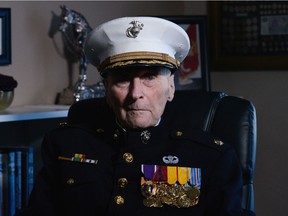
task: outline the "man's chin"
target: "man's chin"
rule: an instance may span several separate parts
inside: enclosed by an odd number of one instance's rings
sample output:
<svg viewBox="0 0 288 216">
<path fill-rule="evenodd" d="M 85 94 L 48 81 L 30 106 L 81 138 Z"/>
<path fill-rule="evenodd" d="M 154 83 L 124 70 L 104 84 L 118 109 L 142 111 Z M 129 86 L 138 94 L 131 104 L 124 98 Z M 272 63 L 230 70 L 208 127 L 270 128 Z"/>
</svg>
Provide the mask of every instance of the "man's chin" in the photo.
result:
<svg viewBox="0 0 288 216">
<path fill-rule="evenodd" d="M 142 119 L 143 118 L 139 119 L 133 119 L 128 121 L 128 127 L 134 129 L 143 129 L 153 126 L 157 125 L 156 124 L 156 123 L 154 124 L 153 122 L 149 121 L 146 120 L 149 118 L 144 119 L 146 118 Z"/>
<path fill-rule="evenodd" d="M 144 129 L 152 126 L 152 125 L 144 123 L 140 122 L 142 123 L 132 123 L 128 125 L 129 128 L 134 129 Z"/>
</svg>

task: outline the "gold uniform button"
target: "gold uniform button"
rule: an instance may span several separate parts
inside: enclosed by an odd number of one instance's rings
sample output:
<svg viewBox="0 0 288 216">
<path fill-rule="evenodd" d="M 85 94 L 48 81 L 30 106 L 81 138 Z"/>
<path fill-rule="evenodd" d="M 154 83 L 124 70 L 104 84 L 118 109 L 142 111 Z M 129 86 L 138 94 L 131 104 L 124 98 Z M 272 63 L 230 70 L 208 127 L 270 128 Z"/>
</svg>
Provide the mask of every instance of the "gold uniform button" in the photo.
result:
<svg viewBox="0 0 288 216">
<path fill-rule="evenodd" d="M 133 155 L 130 153 L 125 153 L 124 155 L 123 153 L 123 158 L 127 163 L 131 163 L 133 160 Z"/>
<path fill-rule="evenodd" d="M 113 136 L 113 139 L 116 140 L 118 139 L 118 134 L 116 132 Z"/>
<path fill-rule="evenodd" d="M 69 185 L 73 185 L 75 182 L 73 178 L 69 178 L 67 181 L 68 186 Z"/>
<path fill-rule="evenodd" d="M 117 205 L 123 205 L 124 203 L 124 198 L 121 196 L 116 196 L 115 195 L 114 200 Z"/>
<path fill-rule="evenodd" d="M 119 178 L 118 181 L 118 185 L 122 188 L 123 188 L 128 184 L 128 180 L 125 178 Z"/>
<path fill-rule="evenodd" d="M 214 143 L 217 145 L 221 146 L 225 143 L 224 142 L 220 140 L 216 140 L 215 138 Z"/>
<path fill-rule="evenodd" d="M 104 130 L 102 128 L 98 128 L 97 127 L 96 132 L 100 134 L 104 133 Z"/>
<path fill-rule="evenodd" d="M 180 131 L 176 131 L 176 135 L 177 137 L 181 137 L 183 134 L 184 133 Z"/>
</svg>

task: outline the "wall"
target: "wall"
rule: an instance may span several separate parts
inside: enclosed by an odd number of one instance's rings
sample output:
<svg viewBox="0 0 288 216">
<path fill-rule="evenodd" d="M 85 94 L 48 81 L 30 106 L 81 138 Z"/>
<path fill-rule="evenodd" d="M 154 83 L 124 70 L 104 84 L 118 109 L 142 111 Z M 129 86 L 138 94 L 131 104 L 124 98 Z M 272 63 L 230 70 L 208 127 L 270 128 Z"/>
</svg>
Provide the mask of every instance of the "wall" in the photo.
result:
<svg viewBox="0 0 288 216">
<path fill-rule="evenodd" d="M 57 51 L 56 46 L 62 52 L 62 44 L 60 33 L 56 34 L 53 41 L 48 35 L 53 12 L 58 16 L 60 12 L 59 4 L 65 3 L 69 7 L 78 11 L 85 15 L 91 26 L 95 27 L 104 21 L 121 16 L 132 15 L 188 15 L 207 14 L 207 3 L 203 1 L 199 2 L 113 2 L 49 2 L 0 2 L 0 7 L 10 7 L 12 11 L 12 65 L 0 67 L 0 73 L 12 75 L 19 83 L 12 106 L 27 104 L 53 104 L 57 93 L 61 91 L 68 86 L 67 62 Z M 288 120 L 285 114 L 288 109 L 288 103 L 285 94 L 288 90 L 286 82 L 288 75 L 287 71 L 269 71 L 257 72 L 253 71 L 237 72 L 217 72 L 211 71 L 212 90 L 219 91 L 224 91 L 232 95 L 239 95 L 252 101 L 257 108 L 258 128 L 258 140 L 257 161 L 255 177 L 255 195 L 257 215 L 264 216 L 286 216 L 288 211 L 286 200 L 288 189 L 286 183 L 288 172 L 284 167 L 288 162 L 287 152 L 288 135 L 286 127 Z M 89 66 L 89 82 L 94 82 L 99 79 L 93 68 Z M 74 80 L 77 75 L 77 64 L 74 64 Z"/>
<path fill-rule="evenodd" d="M 65 3 L 69 8 L 74 9 L 84 14 L 90 25 L 95 27 L 103 22 L 120 16 L 145 14 L 158 15 L 181 13 L 184 9 L 184 3 L 172 3 L 151 2 L 148 4 L 145 2 L 82 2 L 80 3 L 75 1 L 71 2 L 43 1 L 21 2 L 0 2 L 0 7 L 10 7 L 12 11 L 12 65 L 0 67 L 0 73 L 11 75 L 20 83 L 16 90 L 15 98 L 12 105 L 14 106 L 26 104 L 49 104 L 54 103 L 57 93 L 60 92 L 69 85 L 68 72 L 67 63 L 63 56 L 63 43 L 60 32 L 56 33 L 52 39 L 48 35 L 53 16 L 53 12 L 56 16 L 61 14 L 60 5 Z M 88 71 L 89 83 L 93 83 L 99 78 L 95 72 L 94 68 L 89 66 Z M 74 63 L 73 72 L 74 82 L 78 73 L 78 65 Z"/>
</svg>

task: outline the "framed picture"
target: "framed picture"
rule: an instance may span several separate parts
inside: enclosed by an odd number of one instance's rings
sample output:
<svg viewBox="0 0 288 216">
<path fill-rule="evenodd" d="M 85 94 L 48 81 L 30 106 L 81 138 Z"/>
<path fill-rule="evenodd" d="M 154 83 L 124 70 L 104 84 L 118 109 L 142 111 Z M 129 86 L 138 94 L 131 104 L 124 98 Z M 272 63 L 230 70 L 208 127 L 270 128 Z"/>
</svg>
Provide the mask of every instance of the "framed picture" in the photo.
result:
<svg viewBox="0 0 288 216">
<path fill-rule="evenodd" d="M 163 17 L 160 17 L 169 20 L 177 24 L 183 28 L 187 33 L 190 39 L 190 43 L 191 47 L 188 55 L 182 63 L 179 69 L 175 74 L 175 84 L 176 90 L 197 90 L 210 91 L 210 77 L 208 65 L 208 55 L 207 20 L 206 16 L 167 16 Z"/>
<path fill-rule="evenodd" d="M 228 70 L 240 70 L 244 71 L 255 70 L 288 70 L 288 64 L 288 1 L 214 1 L 208 3 L 210 43 L 211 47 L 211 70 L 219 70 L 223 71 Z"/>
<path fill-rule="evenodd" d="M 6 65 L 11 64 L 11 9 L 9 8 L 0 8 L 0 65 Z"/>
</svg>

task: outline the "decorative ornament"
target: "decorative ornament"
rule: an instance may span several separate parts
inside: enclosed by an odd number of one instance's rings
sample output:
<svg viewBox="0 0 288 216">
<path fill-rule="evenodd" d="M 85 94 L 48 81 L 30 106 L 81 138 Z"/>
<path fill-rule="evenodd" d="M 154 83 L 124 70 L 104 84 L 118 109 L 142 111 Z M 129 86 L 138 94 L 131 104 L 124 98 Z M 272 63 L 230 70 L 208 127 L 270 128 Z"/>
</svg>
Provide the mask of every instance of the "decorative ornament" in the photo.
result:
<svg viewBox="0 0 288 216">
<path fill-rule="evenodd" d="M 144 25 L 144 24 L 139 21 L 135 21 L 135 20 L 129 23 L 133 25 L 133 26 L 128 28 L 126 31 L 126 33 L 127 37 L 132 38 L 136 38 L 142 29 L 143 29 Z"/>
<path fill-rule="evenodd" d="M 151 133 L 147 130 L 143 130 L 145 131 L 142 131 L 140 135 L 142 143 L 145 144 L 147 144 L 151 136 Z"/>
</svg>

